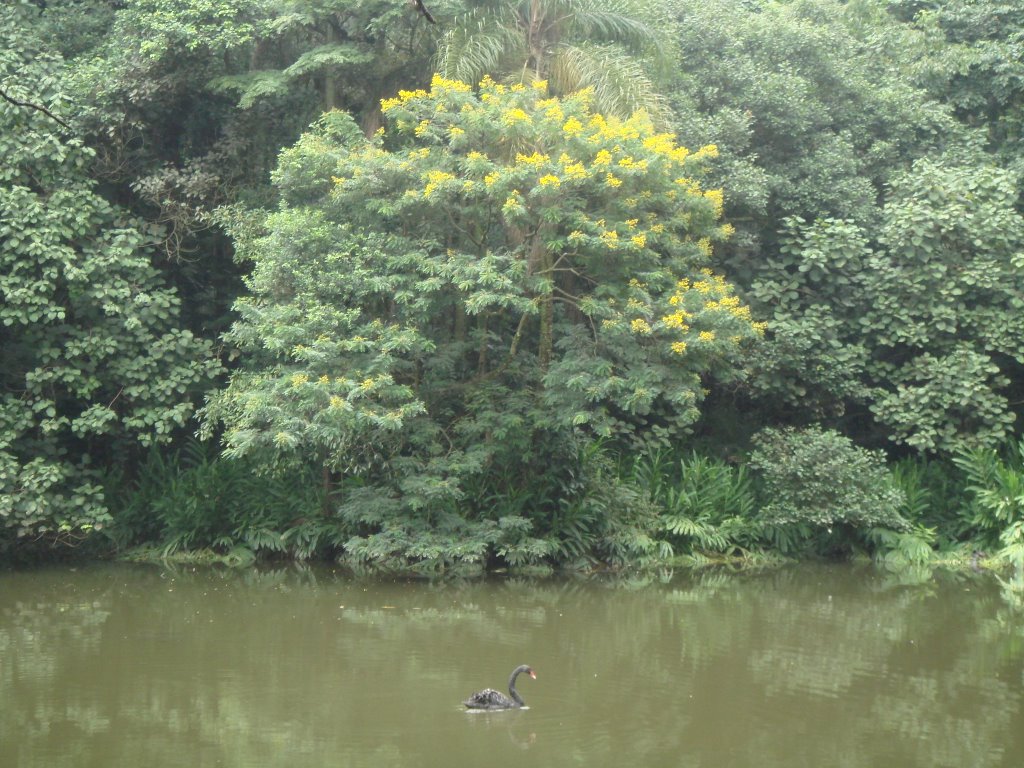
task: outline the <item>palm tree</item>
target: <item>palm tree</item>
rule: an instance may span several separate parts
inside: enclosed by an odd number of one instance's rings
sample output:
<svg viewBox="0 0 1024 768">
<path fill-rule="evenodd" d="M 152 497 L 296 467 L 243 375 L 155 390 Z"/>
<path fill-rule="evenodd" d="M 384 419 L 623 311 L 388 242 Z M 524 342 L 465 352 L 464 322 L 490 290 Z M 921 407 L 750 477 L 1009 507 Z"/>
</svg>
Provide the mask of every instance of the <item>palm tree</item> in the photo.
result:
<svg viewBox="0 0 1024 768">
<path fill-rule="evenodd" d="M 668 112 L 664 99 L 656 91 L 649 73 L 651 64 L 658 66 L 667 60 L 665 33 L 669 23 L 664 10 L 668 3 L 645 0 L 466 0 L 467 11 L 453 20 L 454 26 L 445 36 L 437 54 L 437 70 L 446 76 L 472 83 L 478 82 L 484 75 L 515 81 L 547 80 L 553 95 L 564 95 L 589 87 L 593 89 L 596 109 L 609 114 L 626 115 L 643 107 L 656 120 L 666 120 Z"/>
</svg>

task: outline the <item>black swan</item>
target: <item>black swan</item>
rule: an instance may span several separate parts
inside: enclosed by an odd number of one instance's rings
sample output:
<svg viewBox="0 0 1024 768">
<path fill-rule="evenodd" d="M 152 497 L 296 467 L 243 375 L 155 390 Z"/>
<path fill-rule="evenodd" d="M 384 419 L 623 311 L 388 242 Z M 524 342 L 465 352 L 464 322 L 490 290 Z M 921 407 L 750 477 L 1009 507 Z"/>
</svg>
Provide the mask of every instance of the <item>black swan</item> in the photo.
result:
<svg viewBox="0 0 1024 768">
<path fill-rule="evenodd" d="M 518 676 L 522 673 L 527 673 L 531 679 L 536 679 L 536 675 L 533 669 L 527 665 L 520 665 L 514 669 L 509 679 L 508 687 L 510 698 L 500 692 L 492 689 L 488 689 L 475 693 L 468 699 L 463 702 L 467 708 L 477 710 L 498 710 L 522 708 L 526 705 L 516 689 L 515 683 Z"/>
</svg>

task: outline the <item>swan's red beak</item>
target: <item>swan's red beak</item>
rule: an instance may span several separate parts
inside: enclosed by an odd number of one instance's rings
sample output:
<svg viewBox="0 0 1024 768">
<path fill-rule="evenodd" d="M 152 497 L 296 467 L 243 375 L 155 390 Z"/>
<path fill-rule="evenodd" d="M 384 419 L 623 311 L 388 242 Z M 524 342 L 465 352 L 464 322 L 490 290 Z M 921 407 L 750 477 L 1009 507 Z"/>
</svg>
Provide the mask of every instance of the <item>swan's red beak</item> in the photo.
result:
<svg viewBox="0 0 1024 768">
<path fill-rule="evenodd" d="M 536 679 L 536 675 L 534 671 L 532 669 L 530 670 L 529 671 L 529 675 L 532 679 Z"/>
</svg>

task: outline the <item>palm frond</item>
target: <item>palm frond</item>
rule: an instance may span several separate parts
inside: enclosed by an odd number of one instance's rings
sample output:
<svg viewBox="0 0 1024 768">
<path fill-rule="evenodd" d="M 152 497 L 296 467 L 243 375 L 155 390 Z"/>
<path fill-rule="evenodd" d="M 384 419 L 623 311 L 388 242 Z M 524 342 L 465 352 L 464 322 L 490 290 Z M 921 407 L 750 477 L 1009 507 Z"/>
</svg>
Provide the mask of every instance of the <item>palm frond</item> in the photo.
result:
<svg viewBox="0 0 1024 768">
<path fill-rule="evenodd" d="M 570 93 L 589 87 L 593 89 L 596 110 L 606 114 L 625 117 L 639 110 L 645 110 L 657 126 L 667 124 L 670 118 L 670 110 L 664 97 L 658 93 L 640 62 L 614 45 L 598 45 L 572 46 L 559 46 L 550 64 L 550 82 L 557 93 Z"/>
<path fill-rule="evenodd" d="M 446 77 L 458 79 L 475 85 L 485 74 L 497 75 L 518 66 L 527 59 L 522 36 L 515 27 L 502 24 L 499 20 L 483 18 L 479 13 L 468 13 L 443 36 L 434 60 L 435 69 Z"/>
<path fill-rule="evenodd" d="M 669 20 L 660 6 L 650 6 L 630 0 L 610 0 L 606 2 L 599 0 L 578 0 L 572 4 L 577 6 L 572 15 L 572 38 L 608 43 L 612 42 L 621 45 L 634 54 L 654 52 L 660 55 L 668 43 L 666 32 L 670 27 Z"/>
</svg>

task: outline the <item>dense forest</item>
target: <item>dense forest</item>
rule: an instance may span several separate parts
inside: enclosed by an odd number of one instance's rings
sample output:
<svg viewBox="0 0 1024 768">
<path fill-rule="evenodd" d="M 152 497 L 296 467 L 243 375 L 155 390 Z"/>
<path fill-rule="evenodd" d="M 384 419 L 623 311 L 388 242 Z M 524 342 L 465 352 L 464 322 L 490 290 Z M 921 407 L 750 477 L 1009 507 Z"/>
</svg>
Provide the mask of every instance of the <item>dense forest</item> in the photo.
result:
<svg viewBox="0 0 1024 768">
<path fill-rule="evenodd" d="M 1024 564 L 1024 196 L 1024 5 L 1014 0 L 479 0 L 123 0 L 6 0 L 0 21 L 0 561 L 65 555 L 284 557 L 425 570 L 621 566 L 663 562 L 866 556 L 897 563 Z"/>
</svg>

